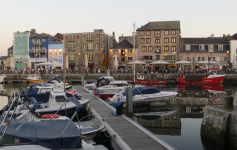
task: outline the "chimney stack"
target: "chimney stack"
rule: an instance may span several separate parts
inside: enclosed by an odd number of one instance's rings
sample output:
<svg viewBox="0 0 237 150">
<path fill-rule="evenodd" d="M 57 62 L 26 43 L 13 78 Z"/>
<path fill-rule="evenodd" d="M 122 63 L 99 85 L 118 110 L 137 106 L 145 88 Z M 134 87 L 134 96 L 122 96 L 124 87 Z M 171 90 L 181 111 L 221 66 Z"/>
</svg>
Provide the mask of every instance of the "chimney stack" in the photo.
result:
<svg viewBox="0 0 237 150">
<path fill-rule="evenodd" d="M 36 33 L 36 29 L 31 29 L 31 33 Z"/>
</svg>

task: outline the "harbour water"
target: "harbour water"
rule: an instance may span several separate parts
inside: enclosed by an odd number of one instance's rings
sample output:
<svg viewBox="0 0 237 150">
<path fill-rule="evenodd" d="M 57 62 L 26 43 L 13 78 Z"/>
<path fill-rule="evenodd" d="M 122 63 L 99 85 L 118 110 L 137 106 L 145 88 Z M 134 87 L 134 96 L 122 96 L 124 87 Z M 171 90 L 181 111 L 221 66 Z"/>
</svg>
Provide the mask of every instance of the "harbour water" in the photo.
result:
<svg viewBox="0 0 237 150">
<path fill-rule="evenodd" d="M 201 138 L 200 131 L 204 113 L 203 108 L 207 105 L 226 105 L 224 98 L 226 96 L 235 95 L 237 90 L 237 86 L 226 85 L 222 87 L 223 86 L 193 86 L 173 85 L 169 85 L 165 87 L 158 87 L 162 89 L 175 90 L 179 92 L 179 95 L 174 99 L 164 105 L 153 105 L 148 107 L 144 107 L 138 106 L 133 110 L 137 111 L 135 113 L 145 112 L 145 113 L 161 111 L 175 111 L 174 114 L 161 117 L 155 121 L 147 120 L 143 118 L 136 121 L 145 127 L 152 132 L 156 136 L 168 143 L 177 149 L 182 150 L 199 150 L 206 149 L 204 150 L 221 149 L 232 149 L 227 147 L 224 148 L 218 147 L 214 144 Z M 7 84 L 0 87 L 0 109 L 7 104 L 8 96 L 10 96 L 14 90 L 21 88 L 27 88 L 28 84 Z"/>
</svg>

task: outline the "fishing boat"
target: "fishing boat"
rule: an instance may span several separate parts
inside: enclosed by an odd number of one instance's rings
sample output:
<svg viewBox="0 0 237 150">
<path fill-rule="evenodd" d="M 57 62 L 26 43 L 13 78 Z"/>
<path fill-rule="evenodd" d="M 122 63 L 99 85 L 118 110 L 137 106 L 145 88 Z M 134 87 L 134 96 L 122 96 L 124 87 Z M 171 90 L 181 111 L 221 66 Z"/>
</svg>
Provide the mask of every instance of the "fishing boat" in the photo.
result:
<svg viewBox="0 0 237 150">
<path fill-rule="evenodd" d="M 40 74 L 36 73 L 34 74 L 29 74 L 27 78 L 25 78 L 29 81 L 27 82 L 34 83 L 43 83 L 49 80 L 42 80 Z"/>
<path fill-rule="evenodd" d="M 77 126 L 76 123 L 71 122 L 78 112 L 80 108 L 80 102 L 72 98 L 67 99 L 65 103 L 70 102 L 74 103 L 77 107 L 71 118 L 64 118 L 66 117 L 59 118 L 59 115 L 55 114 L 50 118 L 42 117 L 37 113 L 36 114 L 36 109 L 38 105 L 37 101 L 33 98 L 31 98 L 27 101 L 23 105 L 29 109 L 29 110 L 22 115 L 15 119 L 13 116 L 7 117 L 14 103 L 20 101 L 14 97 L 14 99 L 11 104 L 9 108 L 6 112 L 4 116 L 0 116 L 0 132 L 1 136 L 0 139 L 1 145 L 1 149 L 23 149 L 34 149 L 38 150 L 47 149 L 74 149 L 95 150 L 94 146 L 91 144 L 87 144 L 83 139 L 83 135 L 80 129 L 81 126 Z"/>
<path fill-rule="evenodd" d="M 167 79 L 170 77 L 166 75 L 165 76 L 161 76 L 153 74 L 150 75 L 146 77 L 145 76 L 142 72 L 141 74 L 136 74 L 136 77 L 135 82 L 133 78 L 130 78 L 130 81 L 133 82 L 140 84 L 146 84 L 144 85 L 149 84 L 165 84 L 167 83 Z"/>
<path fill-rule="evenodd" d="M 157 88 L 153 87 L 138 87 L 133 89 L 133 102 L 135 103 L 152 102 L 163 102 L 168 101 L 175 97 L 178 93 L 173 91 L 162 91 Z M 121 101 L 126 102 L 126 92 L 122 92 L 115 94 L 112 98 L 108 98 L 109 101 L 112 102 Z"/>
<path fill-rule="evenodd" d="M 225 75 L 226 74 L 217 74 L 217 69 L 213 69 L 215 68 L 211 69 L 203 69 L 203 70 L 208 72 L 207 75 L 207 76 L 202 77 L 199 75 L 186 75 L 188 76 L 182 75 L 181 77 L 177 77 L 177 83 L 182 84 L 219 84 L 223 82 Z"/>
</svg>

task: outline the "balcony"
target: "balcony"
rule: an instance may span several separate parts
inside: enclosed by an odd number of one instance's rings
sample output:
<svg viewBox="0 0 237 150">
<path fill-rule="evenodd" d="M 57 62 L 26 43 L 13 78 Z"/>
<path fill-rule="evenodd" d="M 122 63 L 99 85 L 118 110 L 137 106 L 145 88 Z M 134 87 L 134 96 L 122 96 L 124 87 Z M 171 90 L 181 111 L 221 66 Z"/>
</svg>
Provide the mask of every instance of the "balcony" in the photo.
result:
<svg viewBox="0 0 237 150">
<path fill-rule="evenodd" d="M 35 46 L 40 46 L 41 44 L 41 42 L 39 41 L 34 41 L 33 44 Z"/>
<path fill-rule="evenodd" d="M 68 48 L 68 51 L 75 51 L 75 49 L 73 48 Z"/>
<path fill-rule="evenodd" d="M 89 51 L 93 51 L 95 49 L 86 49 Z"/>
<path fill-rule="evenodd" d="M 47 53 L 47 49 L 29 49 L 29 53 Z"/>
<path fill-rule="evenodd" d="M 88 38 L 87 41 L 93 41 L 95 39 L 93 38 Z"/>
<path fill-rule="evenodd" d="M 47 58 L 30 58 L 31 62 L 47 62 Z"/>
<path fill-rule="evenodd" d="M 69 59 L 69 62 L 74 62 L 75 60 L 76 59 L 72 60 Z"/>
</svg>

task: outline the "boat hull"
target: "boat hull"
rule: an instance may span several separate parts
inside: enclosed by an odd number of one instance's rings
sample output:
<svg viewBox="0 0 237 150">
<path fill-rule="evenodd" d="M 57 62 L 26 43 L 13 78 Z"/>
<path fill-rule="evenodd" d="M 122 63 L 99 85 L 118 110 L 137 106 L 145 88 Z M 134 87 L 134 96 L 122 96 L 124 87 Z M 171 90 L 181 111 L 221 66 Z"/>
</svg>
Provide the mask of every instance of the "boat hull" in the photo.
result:
<svg viewBox="0 0 237 150">
<path fill-rule="evenodd" d="M 167 84 L 167 83 L 166 79 L 165 81 L 156 81 L 142 80 L 136 80 L 135 83 L 142 84 Z M 133 82 L 135 81 L 133 79 L 129 79 Z"/>
<path fill-rule="evenodd" d="M 203 76 L 201 80 L 188 80 L 184 78 L 178 77 L 177 78 L 177 83 L 182 84 L 221 84 L 223 82 L 225 75 L 220 75 L 218 76 L 204 77 Z"/>
<path fill-rule="evenodd" d="M 29 80 L 29 79 L 27 80 L 31 83 L 43 83 L 49 80 Z"/>
<path fill-rule="evenodd" d="M 116 94 L 106 93 L 101 93 L 103 94 L 99 94 L 99 97 L 103 99 L 111 98 Z"/>
</svg>

